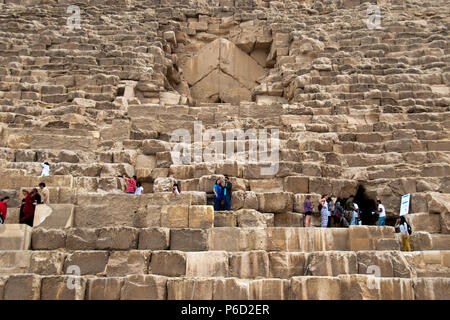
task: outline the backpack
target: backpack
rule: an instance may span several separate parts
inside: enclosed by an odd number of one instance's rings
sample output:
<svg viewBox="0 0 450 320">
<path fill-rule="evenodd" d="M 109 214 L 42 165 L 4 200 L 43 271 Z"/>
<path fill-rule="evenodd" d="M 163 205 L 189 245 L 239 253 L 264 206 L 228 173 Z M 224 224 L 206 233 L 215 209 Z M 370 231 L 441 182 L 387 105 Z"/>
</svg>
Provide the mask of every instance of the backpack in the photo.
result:
<svg viewBox="0 0 450 320">
<path fill-rule="evenodd" d="M 411 226 L 407 223 L 406 222 L 407 226 L 407 230 L 409 235 L 413 234 L 412 233 L 412 229 Z"/>
</svg>

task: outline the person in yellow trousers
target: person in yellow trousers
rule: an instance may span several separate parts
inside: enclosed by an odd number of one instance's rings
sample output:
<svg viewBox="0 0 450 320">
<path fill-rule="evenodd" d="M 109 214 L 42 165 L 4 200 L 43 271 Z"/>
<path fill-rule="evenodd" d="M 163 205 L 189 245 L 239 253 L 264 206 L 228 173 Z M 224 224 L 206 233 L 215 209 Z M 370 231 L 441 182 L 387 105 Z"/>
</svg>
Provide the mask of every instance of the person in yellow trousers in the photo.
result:
<svg viewBox="0 0 450 320">
<path fill-rule="evenodd" d="M 398 218 L 396 223 L 395 227 L 399 227 L 401 235 L 402 243 L 402 250 L 405 251 L 411 251 L 410 242 L 410 237 L 408 231 L 408 225 L 404 216 L 400 216 L 402 217 Z"/>
</svg>

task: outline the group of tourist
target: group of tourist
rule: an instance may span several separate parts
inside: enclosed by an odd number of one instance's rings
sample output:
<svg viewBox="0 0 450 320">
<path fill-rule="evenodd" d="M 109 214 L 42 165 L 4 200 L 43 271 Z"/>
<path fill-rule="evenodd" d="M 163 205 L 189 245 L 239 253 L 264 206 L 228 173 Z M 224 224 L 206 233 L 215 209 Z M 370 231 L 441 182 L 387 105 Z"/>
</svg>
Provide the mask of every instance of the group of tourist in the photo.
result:
<svg viewBox="0 0 450 320">
<path fill-rule="evenodd" d="M 224 210 L 229 211 L 231 207 L 232 184 L 228 176 L 225 176 L 225 181 L 223 182 L 222 183 L 221 179 L 217 179 L 213 187 L 214 209 L 216 211 Z"/>
<path fill-rule="evenodd" d="M 124 177 L 127 183 L 126 192 L 127 194 L 131 194 L 140 195 L 142 194 L 144 190 L 141 182 L 137 181 L 137 177 L 135 175 L 131 178 L 125 175 Z"/>
<path fill-rule="evenodd" d="M 39 191 L 37 187 L 29 191 L 24 189 L 22 191 L 23 198 L 20 206 L 19 217 L 19 224 L 26 224 L 32 227 L 36 208 L 37 205 L 42 204 L 50 204 L 50 195 L 49 190 L 44 182 L 39 183 Z M 0 202 L 0 224 L 4 224 L 6 220 L 7 209 L 10 198 L 11 197 L 7 196 L 2 198 Z"/>
</svg>

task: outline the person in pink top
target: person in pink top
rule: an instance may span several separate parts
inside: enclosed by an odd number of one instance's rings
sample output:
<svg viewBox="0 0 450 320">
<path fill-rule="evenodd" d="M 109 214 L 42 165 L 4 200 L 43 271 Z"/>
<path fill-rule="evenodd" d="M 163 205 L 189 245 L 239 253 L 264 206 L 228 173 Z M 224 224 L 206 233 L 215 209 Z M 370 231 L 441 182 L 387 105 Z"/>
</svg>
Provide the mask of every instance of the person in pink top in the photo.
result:
<svg viewBox="0 0 450 320">
<path fill-rule="evenodd" d="M 9 196 L 7 196 L 0 200 L 0 224 L 4 224 L 6 220 L 7 210 L 7 203 L 9 200 L 10 199 Z"/>
<path fill-rule="evenodd" d="M 129 178 L 125 176 L 125 179 L 127 183 L 126 193 L 130 194 L 134 194 L 136 189 L 136 183 L 137 177 L 135 176 L 132 177 L 134 178 Z"/>
</svg>

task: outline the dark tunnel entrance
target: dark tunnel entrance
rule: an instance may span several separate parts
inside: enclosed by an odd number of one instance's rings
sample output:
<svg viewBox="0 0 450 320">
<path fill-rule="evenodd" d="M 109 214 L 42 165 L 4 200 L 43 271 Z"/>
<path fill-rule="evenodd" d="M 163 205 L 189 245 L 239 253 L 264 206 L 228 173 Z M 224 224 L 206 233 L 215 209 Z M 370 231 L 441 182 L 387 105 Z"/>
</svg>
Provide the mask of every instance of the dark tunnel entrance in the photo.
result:
<svg viewBox="0 0 450 320">
<path fill-rule="evenodd" d="M 376 200 L 369 197 L 366 193 L 365 188 L 361 185 L 359 185 L 357 191 L 355 195 L 354 202 L 358 205 L 360 212 L 360 218 L 362 222 L 362 225 L 375 225 L 378 220 L 378 214 L 372 214 L 372 212 L 376 211 Z"/>
</svg>

